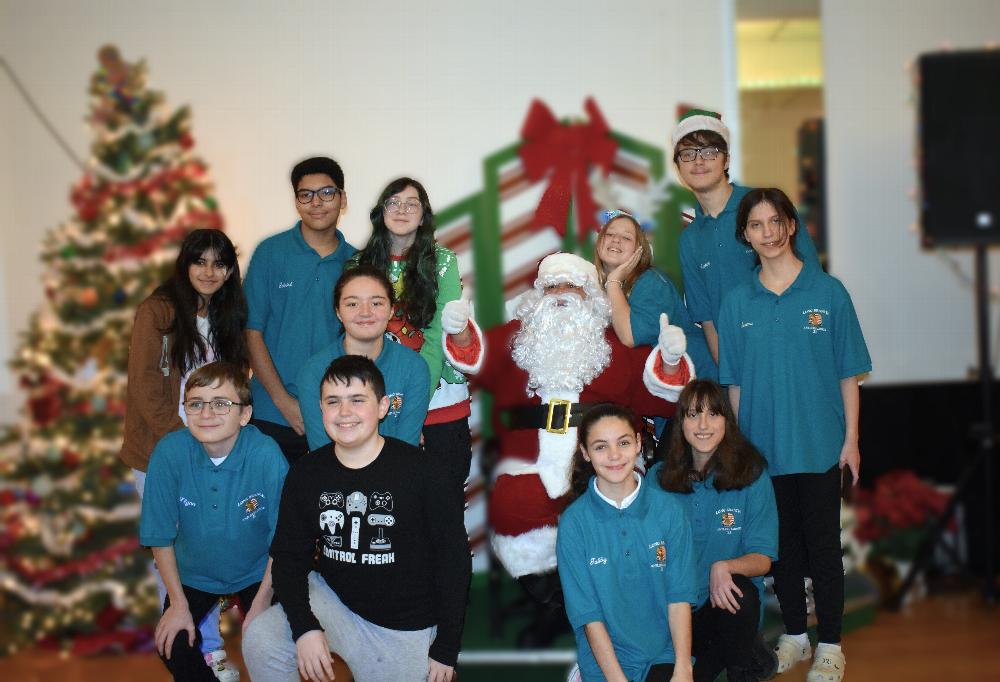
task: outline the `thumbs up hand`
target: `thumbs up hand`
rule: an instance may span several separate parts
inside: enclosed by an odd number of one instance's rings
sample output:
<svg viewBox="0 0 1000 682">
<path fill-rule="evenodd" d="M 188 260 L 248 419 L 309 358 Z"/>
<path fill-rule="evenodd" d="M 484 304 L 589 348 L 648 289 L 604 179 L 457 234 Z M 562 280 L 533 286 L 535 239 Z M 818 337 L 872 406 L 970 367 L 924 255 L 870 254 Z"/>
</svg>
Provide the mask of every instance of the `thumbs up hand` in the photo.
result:
<svg viewBox="0 0 1000 682">
<path fill-rule="evenodd" d="M 472 315 L 472 311 L 471 296 L 468 291 L 463 291 L 462 298 L 450 301 L 446 303 L 443 310 L 441 319 L 442 329 L 446 334 L 453 335 L 459 334 L 465 330 Z"/>
<path fill-rule="evenodd" d="M 669 324 L 669 320 L 666 313 L 661 313 L 659 321 L 660 323 L 660 330 L 658 340 L 658 348 L 664 363 L 670 366 L 676 366 L 686 351 L 686 337 L 684 332 L 680 327 Z"/>
</svg>

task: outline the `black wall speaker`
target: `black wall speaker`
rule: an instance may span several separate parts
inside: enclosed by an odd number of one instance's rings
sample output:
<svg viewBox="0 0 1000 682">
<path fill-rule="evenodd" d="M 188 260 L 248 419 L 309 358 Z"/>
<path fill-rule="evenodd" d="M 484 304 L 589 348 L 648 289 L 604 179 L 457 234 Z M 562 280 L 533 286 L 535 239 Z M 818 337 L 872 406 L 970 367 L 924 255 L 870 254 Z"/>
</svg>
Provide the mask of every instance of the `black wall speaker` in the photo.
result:
<svg viewBox="0 0 1000 682">
<path fill-rule="evenodd" d="M 919 138 L 922 151 L 919 170 L 922 186 L 921 217 L 925 244 L 929 246 L 957 246 L 983 244 L 1000 244 L 1000 50 L 985 50 L 926 54 L 919 58 L 920 89 Z"/>
</svg>

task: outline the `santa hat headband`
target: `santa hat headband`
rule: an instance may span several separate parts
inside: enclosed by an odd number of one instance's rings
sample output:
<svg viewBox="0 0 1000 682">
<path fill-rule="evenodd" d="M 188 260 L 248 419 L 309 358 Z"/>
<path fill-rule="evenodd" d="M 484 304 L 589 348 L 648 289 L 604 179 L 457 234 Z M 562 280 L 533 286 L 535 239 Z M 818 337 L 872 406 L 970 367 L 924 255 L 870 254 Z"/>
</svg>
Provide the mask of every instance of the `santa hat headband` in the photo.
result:
<svg viewBox="0 0 1000 682">
<path fill-rule="evenodd" d="M 536 286 L 544 286 L 558 283 L 567 282 L 579 286 L 584 286 L 588 280 L 593 284 L 598 281 L 596 268 L 592 263 L 574 254 L 559 252 L 545 257 L 539 264 L 537 277 L 535 281 Z"/>
<path fill-rule="evenodd" d="M 721 114 L 707 110 L 693 109 L 682 116 L 671 135 L 672 144 L 675 149 L 681 139 L 692 133 L 702 131 L 710 131 L 716 133 L 722 137 L 728 147 L 730 143 L 730 132 L 728 128 L 721 120 Z"/>
</svg>

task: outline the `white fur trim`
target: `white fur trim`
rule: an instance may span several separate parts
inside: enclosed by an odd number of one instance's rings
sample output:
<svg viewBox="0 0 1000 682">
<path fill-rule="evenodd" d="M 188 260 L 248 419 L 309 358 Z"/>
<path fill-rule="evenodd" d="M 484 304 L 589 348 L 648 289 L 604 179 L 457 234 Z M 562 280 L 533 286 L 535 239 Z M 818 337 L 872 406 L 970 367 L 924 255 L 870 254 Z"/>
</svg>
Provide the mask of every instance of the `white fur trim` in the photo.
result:
<svg viewBox="0 0 1000 682">
<path fill-rule="evenodd" d="M 643 382 L 649 392 L 654 395 L 670 402 L 677 402 L 680 393 L 686 384 L 678 385 L 666 383 L 655 373 L 654 368 L 659 360 L 659 349 L 655 347 L 646 360 L 643 373 Z M 685 353 L 682 360 L 687 364 L 690 380 L 696 379 L 694 364 L 689 355 Z"/>
<path fill-rule="evenodd" d="M 524 575 L 542 573 L 555 569 L 557 564 L 556 551 L 557 528 L 553 526 L 544 526 L 516 536 L 493 534 L 492 545 L 494 553 L 512 577 L 517 578 Z"/>
<path fill-rule="evenodd" d="M 671 138 L 672 146 L 676 149 L 677 145 L 682 138 L 693 132 L 700 131 L 711 131 L 720 135 L 724 140 L 728 146 L 730 143 L 730 131 L 720 118 L 712 116 L 697 114 L 688 117 L 679 122 L 672 132 Z"/>
<path fill-rule="evenodd" d="M 485 356 L 485 339 L 480 328 L 473 318 L 469 318 L 469 324 L 470 330 L 479 341 L 480 352 L 475 362 L 470 365 L 457 360 L 449 350 L 448 343 L 448 334 L 442 334 L 442 346 L 445 357 L 454 368 L 464 373 L 474 375 L 478 373 L 482 368 Z"/>
<path fill-rule="evenodd" d="M 537 473 L 549 497 L 554 499 L 562 496 L 569 491 L 574 452 L 577 444 L 577 427 L 570 427 L 566 433 L 560 434 L 548 432 L 544 429 L 538 429 L 539 447 L 539 455 L 537 461 Z"/>
</svg>

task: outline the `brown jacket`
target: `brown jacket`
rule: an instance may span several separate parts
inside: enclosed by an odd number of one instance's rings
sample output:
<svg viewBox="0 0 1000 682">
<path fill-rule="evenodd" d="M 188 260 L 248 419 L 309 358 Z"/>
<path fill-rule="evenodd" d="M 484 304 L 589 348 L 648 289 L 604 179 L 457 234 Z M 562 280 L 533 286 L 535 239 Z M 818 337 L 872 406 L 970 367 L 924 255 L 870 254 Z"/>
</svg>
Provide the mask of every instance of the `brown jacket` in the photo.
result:
<svg viewBox="0 0 1000 682">
<path fill-rule="evenodd" d="M 151 453 L 158 440 L 168 433 L 182 427 L 183 423 L 178 413 L 182 373 L 170 363 L 170 353 L 173 335 L 163 331 L 172 325 L 174 314 L 173 306 L 163 298 L 152 296 L 141 303 L 137 310 L 129 346 L 127 394 L 123 445 L 119 456 L 130 467 L 146 472 Z"/>
</svg>

